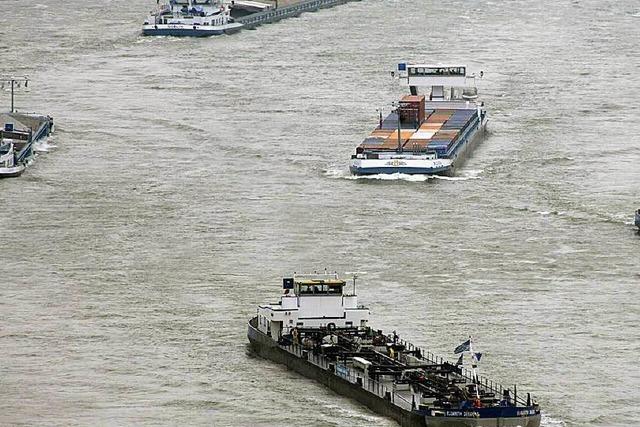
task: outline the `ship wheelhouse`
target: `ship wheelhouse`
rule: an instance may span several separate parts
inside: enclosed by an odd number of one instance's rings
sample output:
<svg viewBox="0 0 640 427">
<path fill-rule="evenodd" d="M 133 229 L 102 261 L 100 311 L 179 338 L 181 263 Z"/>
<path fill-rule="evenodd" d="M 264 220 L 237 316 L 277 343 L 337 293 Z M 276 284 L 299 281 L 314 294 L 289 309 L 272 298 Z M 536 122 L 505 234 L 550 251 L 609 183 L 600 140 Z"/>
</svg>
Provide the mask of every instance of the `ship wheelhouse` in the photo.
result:
<svg viewBox="0 0 640 427">
<path fill-rule="evenodd" d="M 352 289 L 347 290 L 347 282 L 338 278 L 337 274 L 305 274 L 283 279 L 282 294 L 278 303 L 260 305 L 258 309 L 258 329 L 276 341 L 284 335 L 292 334 L 296 328 L 315 329 L 335 327 L 339 328 L 363 328 L 367 326 L 369 317 L 369 308 L 358 306 L 355 291 L 355 281 Z"/>
</svg>

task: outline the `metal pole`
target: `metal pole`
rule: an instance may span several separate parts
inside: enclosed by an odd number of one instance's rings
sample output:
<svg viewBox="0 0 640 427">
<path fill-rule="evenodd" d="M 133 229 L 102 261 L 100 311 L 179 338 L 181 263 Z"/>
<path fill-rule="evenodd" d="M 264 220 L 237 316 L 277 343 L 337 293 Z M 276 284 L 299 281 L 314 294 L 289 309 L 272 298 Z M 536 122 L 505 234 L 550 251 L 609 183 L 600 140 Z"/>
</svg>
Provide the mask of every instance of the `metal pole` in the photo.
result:
<svg viewBox="0 0 640 427">
<path fill-rule="evenodd" d="M 400 112 L 400 107 L 399 105 L 396 111 L 398 119 L 398 152 L 401 153 L 402 153 L 401 134 Z"/>
<path fill-rule="evenodd" d="M 15 80 L 13 79 L 11 79 L 11 113 L 15 112 L 14 111 L 14 90 Z"/>
</svg>

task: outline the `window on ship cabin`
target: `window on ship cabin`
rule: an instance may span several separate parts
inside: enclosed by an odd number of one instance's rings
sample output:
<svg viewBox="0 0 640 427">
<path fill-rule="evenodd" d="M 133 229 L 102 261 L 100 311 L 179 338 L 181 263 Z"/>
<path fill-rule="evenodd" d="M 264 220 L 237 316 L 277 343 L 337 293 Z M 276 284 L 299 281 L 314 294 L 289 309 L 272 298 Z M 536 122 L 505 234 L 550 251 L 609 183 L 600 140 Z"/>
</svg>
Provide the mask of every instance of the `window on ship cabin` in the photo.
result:
<svg viewBox="0 0 640 427">
<path fill-rule="evenodd" d="M 341 294 L 342 288 L 340 285 L 330 285 L 329 288 L 328 293 L 331 294 Z"/>
<path fill-rule="evenodd" d="M 300 295 L 308 295 L 313 294 L 313 289 L 311 285 L 306 285 L 302 284 L 301 286 L 300 284 Z"/>
</svg>

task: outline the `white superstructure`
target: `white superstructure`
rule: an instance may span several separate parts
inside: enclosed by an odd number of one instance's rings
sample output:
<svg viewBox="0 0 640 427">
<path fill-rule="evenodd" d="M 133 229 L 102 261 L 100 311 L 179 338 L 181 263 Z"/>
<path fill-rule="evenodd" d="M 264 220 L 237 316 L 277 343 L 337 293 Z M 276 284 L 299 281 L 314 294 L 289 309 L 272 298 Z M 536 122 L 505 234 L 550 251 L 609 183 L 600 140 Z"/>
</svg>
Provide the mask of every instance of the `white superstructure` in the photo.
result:
<svg viewBox="0 0 640 427">
<path fill-rule="evenodd" d="M 25 167 L 23 164 L 16 164 L 15 159 L 15 155 L 14 144 L 11 142 L 5 142 L 6 143 L 0 142 L 0 178 L 5 177 L 13 177 L 18 176 L 24 171 Z"/>
<path fill-rule="evenodd" d="M 346 282 L 338 278 L 338 274 L 319 274 L 295 275 L 291 278 L 283 278 L 283 292 L 278 303 L 260 305 L 258 309 L 258 329 L 276 341 L 284 335 L 292 334 L 296 328 L 312 328 L 331 327 L 340 328 L 359 327 L 363 328 L 367 326 L 369 317 L 369 309 L 363 306 L 358 306 L 355 291 L 355 278 L 352 292 L 345 292 Z"/>
<path fill-rule="evenodd" d="M 234 22 L 231 16 L 229 5 L 221 0 L 169 0 L 167 4 L 158 5 L 156 10 L 151 12 L 143 25 L 143 34 L 159 36 L 192 36 L 196 37 L 218 35 L 239 30 L 244 25 Z"/>
</svg>

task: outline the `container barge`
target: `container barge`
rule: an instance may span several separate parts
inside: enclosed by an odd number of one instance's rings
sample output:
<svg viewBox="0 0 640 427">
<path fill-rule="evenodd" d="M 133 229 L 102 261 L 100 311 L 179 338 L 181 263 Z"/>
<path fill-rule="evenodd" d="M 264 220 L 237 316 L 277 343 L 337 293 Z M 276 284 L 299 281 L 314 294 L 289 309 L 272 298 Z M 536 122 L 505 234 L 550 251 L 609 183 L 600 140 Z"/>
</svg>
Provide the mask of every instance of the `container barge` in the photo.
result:
<svg viewBox="0 0 640 427">
<path fill-rule="evenodd" d="M 357 148 L 351 159 L 350 172 L 355 175 L 405 174 L 453 175 L 456 168 L 460 167 L 475 145 L 484 138 L 488 118 L 483 103 L 479 101 L 475 74 L 467 74 L 467 67 L 400 63 L 397 68 L 397 77 L 409 87 L 410 94 L 403 97 L 396 105 L 396 109 L 384 118 L 381 112 L 378 126 Z M 419 94 L 419 88 L 427 88 L 426 94 Z"/>
<path fill-rule="evenodd" d="M 280 363 L 297 372 L 321 383 L 338 393 L 354 399 L 380 414 L 394 419 L 403 426 L 419 427 L 540 427 L 540 409 L 529 394 L 519 396 L 517 387 L 507 388 L 478 374 L 477 366 L 480 356 L 473 351 L 471 338 L 455 350 L 462 355 L 470 354 L 473 362 L 471 370 L 465 367 L 461 357 L 455 365 L 400 338 L 396 333 L 386 334 L 369 326 L 369 309 L 357 303 L 355 276 L 352 289 L 347 290 L 347 283 L 335 274 L 296 275 L 283 279 L 282 294 L 278 303 L 260 305 L 248 325 L 248 337 L 252 351 L 264 358 Z"/>
<path fill-rule="evenodd" d="M 242 29 L 251 29 L 261 25 L 300 15 L 302 13 L 330 7 L 356 0 L 288 0 L 266 1 L 234 0 L 230 1 L 220 0 L 172 0 L 161 5 L 158 1 L 156 9 L 151 12 L 144 22 L 142 33 L 147 36 L 180 36 L 203 37 L 234 33 Z"/>
</svg>

